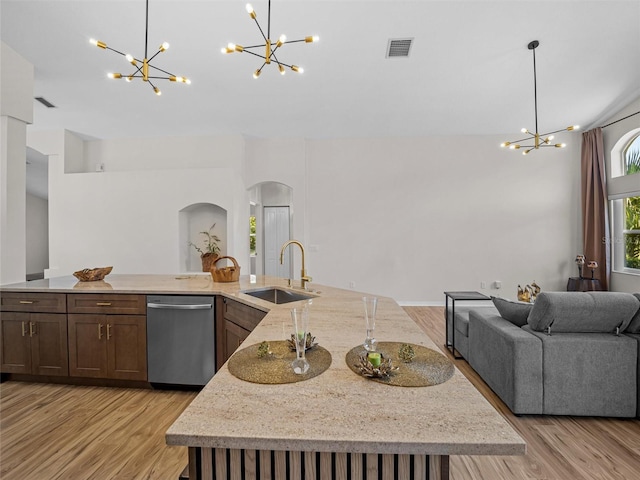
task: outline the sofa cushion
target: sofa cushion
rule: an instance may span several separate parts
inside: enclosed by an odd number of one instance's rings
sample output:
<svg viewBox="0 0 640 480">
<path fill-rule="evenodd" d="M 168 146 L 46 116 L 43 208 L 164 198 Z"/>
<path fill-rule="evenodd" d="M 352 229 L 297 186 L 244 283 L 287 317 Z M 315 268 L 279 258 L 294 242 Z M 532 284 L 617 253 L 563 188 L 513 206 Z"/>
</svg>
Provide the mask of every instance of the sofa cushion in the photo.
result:
<svg viewBox="0 0 640 480">
<path fill-rule="evenodd" d="M 551 327 L 551 332 L 615 332 L 618 327 L 623 332 L 640 307 L 640 301 L 630 293 L 614 292 L 540 292 L 528 318 L 528 324 L 534 331 L 544 331 Z"/>
<path fill-rule="evenodd" d="M 639 308 L 635 315 L 627 327 L 625 331 L 627 333 L 640 334 L 640 306 Z M 640 293 L 634 293 L 633 295 L 640 301 Z"/>
<path fill-rule="evenodd" d="M 527 324 L 528 317 L 534 304 L 532 304 L 521 302 L 515 302 L 492 296 L 491 298 L 501 317 L 520 327 L 521 327 Z"/>
</svg>

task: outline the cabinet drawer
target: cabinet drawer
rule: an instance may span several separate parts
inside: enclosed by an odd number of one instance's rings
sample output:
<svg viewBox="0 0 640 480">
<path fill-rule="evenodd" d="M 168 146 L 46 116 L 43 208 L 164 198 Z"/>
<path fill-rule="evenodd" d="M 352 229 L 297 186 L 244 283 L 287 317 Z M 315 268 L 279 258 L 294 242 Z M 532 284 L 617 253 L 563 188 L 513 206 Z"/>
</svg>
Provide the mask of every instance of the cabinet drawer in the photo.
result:
<svg viewBox="0 0 640 480">
<path fill-rule="evenodd" d="M 224 319 L 232 322 L 240 326 L 249 331 L 252 331 L 266 315 L 266 312 L 261 311 L 238 302 L 224 298 Z"/>
<path fill-rule="evenodd" d="M 69 313 L 91 313 L 114 314 L 146 314 L 146 295 L 112 294 L 69 294 L 67 297 L 67 307 Z"/>
<path fill-rule="evenodd" d="M 2 292 L 0 295 L 0 310 L 5 311 L 30 312 L 49 313 L 66 313 L 66 295 L 61 293 L 35 293 L 13 292 Z"/>
</svg>

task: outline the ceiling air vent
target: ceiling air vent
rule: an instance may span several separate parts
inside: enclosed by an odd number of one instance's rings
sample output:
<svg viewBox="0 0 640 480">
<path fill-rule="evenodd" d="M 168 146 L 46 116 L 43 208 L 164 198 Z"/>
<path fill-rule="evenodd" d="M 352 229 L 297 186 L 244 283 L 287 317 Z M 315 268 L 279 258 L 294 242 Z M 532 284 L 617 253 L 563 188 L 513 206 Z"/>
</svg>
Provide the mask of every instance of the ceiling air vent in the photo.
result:
<svg viewBox="0 0 640 480">
<path fill-rule="evenodd" d="M 56 108 L 55 106 L 43 97 L 35 97 L 35 100 L 42 104 L 48 108 Z"/>
<path fill-rule="evenodd" d="M 414 37 L 411 38 L 393 39 L 389 39 L 386 55 L 386 58 L 401 57 L 408 57 Z"/>
</svg>

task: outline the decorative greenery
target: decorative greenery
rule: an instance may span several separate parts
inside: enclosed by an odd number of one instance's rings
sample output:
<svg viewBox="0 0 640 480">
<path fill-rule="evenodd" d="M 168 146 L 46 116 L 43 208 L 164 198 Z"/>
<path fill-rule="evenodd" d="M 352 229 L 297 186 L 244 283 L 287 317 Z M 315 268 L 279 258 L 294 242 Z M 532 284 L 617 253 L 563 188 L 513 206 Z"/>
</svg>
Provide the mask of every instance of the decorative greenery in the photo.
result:
<svg viewBox="0 0 640 480">
<path fill-rule="evenodd" d="M 256 255 L 256 217 L 251 215 L 250 220 L 250 255 Z"/>
<path fill-rule="evenodd" d="M 410 363 L 416 355 L 414 350 L 412 346 L 408 344 L 402 344 L 399 349 L 398 355 L 401 360 L 406 363 Z"/>
<path fill-rule="evenodd" d="M 628 268 L 640 269 L 640 233 L 624 233 L 625 257 L 625 266 Z M 637 197 L 629 197 L 625 199 L 625 230 L 640 231 L 640 196 Z"/>
<path fill-rule="evenodd" d="M 258 358 L 263 358 L 269 354 L 271 353 L 270 350 L 270 344 L 266 341 L 262 341 L 258 347 L 257 354 Z"/>
<path fill-rule="evenodd" d="M 221 240 L 218 236 L 212 233 L 212 231 L 216 225 L 215 223 L 206 231 L 198 232 L 204 236 L 204 246 L 202 249 L 192 242 L 189 242 L 189 246 L 193 246 L 196 250 L 201 256 L 210 253 L 217 255 L 220 253 L 220 248 L 218 244 Z"/>
<path fill-rule="evenodd" d="M 387 377 L 397 370 L 398 370 L 398 366 L 393 366 L 391 359 L 381 355 L 382 359 L 379 366 L 374 366 L 369 362 L 367 352 L 358 357 L 358 363 L 354 366 L 358 368 L 361 374 L 366 377 L 377 378 L 382 378 Z"/>
<path fill-rule="evenodd" d="M 308 332 L 307 333 L 305 343 L 305 351 L 309 350 L 317 345 L 318 345 L 318 343 L 314 343 L 315 341 L 315 337 L 310 334 L 312 333 Z M 295 338 L 294 334 L 291 334 L 291 338 L 288 341 L 288 345 L 290 350 L 292 351 L 296 351 L 296 347 Z"/>
<path fill-rule="evenodd" d="M 627 150 L 625 157 L 625 175 L 629 175 L 637 173 L 640 173 L 640 150 Z"/>
</svg>

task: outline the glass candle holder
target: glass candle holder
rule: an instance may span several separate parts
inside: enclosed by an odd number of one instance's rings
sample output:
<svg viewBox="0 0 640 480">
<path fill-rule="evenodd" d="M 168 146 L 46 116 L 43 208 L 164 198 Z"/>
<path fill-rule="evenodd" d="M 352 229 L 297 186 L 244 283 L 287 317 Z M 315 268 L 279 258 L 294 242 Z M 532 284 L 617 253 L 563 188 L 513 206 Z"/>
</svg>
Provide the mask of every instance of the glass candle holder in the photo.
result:
<svg viewBox="0 0 640 480">
<path fill-rule="evenodd" d="M 309 370 L 310 366 L 305 357 L 306 343 L 306 338 L 308 330 L 308 307 L 305 305 L 304 307 L 290 310 L 293 324 L 296 353 L 296 358 L 292 363 L 292 367 L 295 374 L 304 374 Z"/>
<path fill-rule="evenodd" d="M 366 337 L 363 345 L 366 351 L 375 351 L 377 347 L 377 340 L 373 337 L 375 328 L 375 321 L 377 305 L 377 297 L 370 297 L 366 296 L 363 297 L 364 309 L 364 315 L 366 327 Z"/>
</svg>

